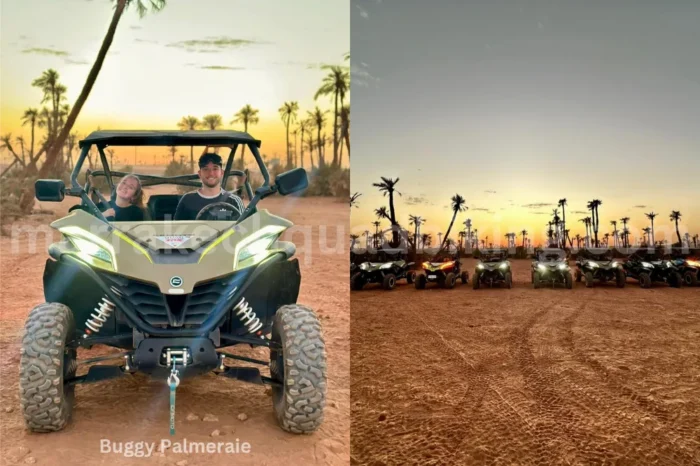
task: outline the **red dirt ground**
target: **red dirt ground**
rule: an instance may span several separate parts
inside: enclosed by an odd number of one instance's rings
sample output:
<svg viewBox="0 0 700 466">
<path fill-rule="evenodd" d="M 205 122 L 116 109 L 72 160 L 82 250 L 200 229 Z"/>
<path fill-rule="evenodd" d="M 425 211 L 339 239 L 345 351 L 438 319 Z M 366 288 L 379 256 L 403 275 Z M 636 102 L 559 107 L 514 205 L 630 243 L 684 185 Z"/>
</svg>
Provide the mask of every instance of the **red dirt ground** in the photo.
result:
<svg viewBox="0 0 700 466">
<path fill-rule="evenodd" d="M 681 465 L 700 464 L 700 288 L 672 289 L 663 284 L 644 291 L 631 278 L 624 289 L 608 286 L 588 289 L 580 282 L 572 289 L 532 289 L 528 261 L 514 261 L 514 289 L 474 289 L 459 282 L 453 290 L 436 289 L 418 290 L 403 282 L 389 293 L 372 285 L 351 294 L 351 388 L 352 394 L 351 463 L 372 465 L 439 464 L 552 464 Z M 466 259 L 467 270 L 472 274 L 476 262 Z"/>
<path fill-rule="evenodd" d="M 328 392 L 324 424 L 315 434 L 307 436 L 288 435 L 278 427 L 274 418 L 271 398 L 263 387 L 211 375 L 182 382 L 177 391 L 177 417 L 175 442 L 237 442 L 251 443 L 251 454 L 184 454 L 167 450 L 162 457 L 157 452 L 150 458 L 126 458 L 121 455 L 100 453 L 100 439 L 106 438 L 116 442 L 143 441 L 160 443 L 161 439 L 170 439 L 168 428 L 168 389 L 164 382 L 152 381 L 141 375 L 77 387 L 72 423 L 63 432 L 47 434 L 33 434 L 26 431 L 20 410 L 18 384 L 19 347 L 25 318 L 31 308 L 43 301 L 42 274 L 47 254 L 42 235 L 35 253 L 28 250 L 26 234 L 14 252 L 11 238 L 0 237 L 2 256 L 0 310 L 0 350 L 4 356 L 0 361 L 1 464 L 22 464 L 31 457 L 39 464 L 181 464 L 184 459 L 187 465 L 261 464 L 348 464 L 350 420 L 348 262 L 347 251 L 319 254 L 319 232 L 322 246 L 334 247 L 338 238 L 346 248 L 349 215 L 347 203 L 325 198 L 286 198 L 272 197 L 261 202 L 259 206 L 291 220 L 299 227 L 310 226 L 313 232 L 313 261 L 306 265 L 304 251 L 298 255 L 302 270 L 302 281 L 299 302 L 310 305 L 321 317 L 328 356 Z M 72 198 L 60 204 L 42 203 L 37 208 L 54 210 L 54 215 L 35 215 L 24 221 L 23 225 L 46 225 L 54 218 L 63 215 L 76 200 Z M 268 359 L 266 350 L 232 347 L 225 351 L 261 359 Z M 96 347 L 89 351 L 80 350 L 79 359 L 118 351 Z M 188 413 L 194 413 L 201 419 L 207 414 L 217 415 L 218 421 L 186 421 Z M 249 416 L 244 422 L 238 419 L 240 412 Z M 210 436 L 215 429 L 220 431 L 220 437 Z"/>
</svg>

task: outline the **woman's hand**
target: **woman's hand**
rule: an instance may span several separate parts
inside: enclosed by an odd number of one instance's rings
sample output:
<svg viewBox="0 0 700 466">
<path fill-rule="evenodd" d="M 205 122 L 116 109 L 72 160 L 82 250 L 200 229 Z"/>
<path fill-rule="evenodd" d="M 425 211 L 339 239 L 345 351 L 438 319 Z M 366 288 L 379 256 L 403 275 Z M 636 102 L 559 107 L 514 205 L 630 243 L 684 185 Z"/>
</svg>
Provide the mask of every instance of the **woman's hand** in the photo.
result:
<svg viewBox="0 0 700 466">
<path fill-rule="evenodd" d="M 114 210 L 113 208 L 109 208 L 103 212 L 103 215 L 106 217 L 112 216 L 113 217 L 116 215 Z"/>
</svg>

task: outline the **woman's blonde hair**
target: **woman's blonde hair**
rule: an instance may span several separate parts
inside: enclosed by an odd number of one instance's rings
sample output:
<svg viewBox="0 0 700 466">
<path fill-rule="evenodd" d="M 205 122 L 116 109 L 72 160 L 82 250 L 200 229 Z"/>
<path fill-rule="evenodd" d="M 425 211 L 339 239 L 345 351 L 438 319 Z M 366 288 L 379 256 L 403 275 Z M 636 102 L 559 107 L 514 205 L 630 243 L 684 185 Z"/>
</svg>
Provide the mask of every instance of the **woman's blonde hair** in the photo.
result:
<svg viewBox="0 0 700 466">
<path fill-rule="evenodd" d="M 137 183 L 137 188 L 135 193 L 131 200 L 132 205 L 136 205 L 138 207 L 142 209 L 144 208 L 143 199 L 143 191 L 142 187 L 141 182 L 137 175 L 133 174 L 129 174 L 124 176 L 120 182 L 120 183 L 128 179 L 134 179 Z"/>
</svg>

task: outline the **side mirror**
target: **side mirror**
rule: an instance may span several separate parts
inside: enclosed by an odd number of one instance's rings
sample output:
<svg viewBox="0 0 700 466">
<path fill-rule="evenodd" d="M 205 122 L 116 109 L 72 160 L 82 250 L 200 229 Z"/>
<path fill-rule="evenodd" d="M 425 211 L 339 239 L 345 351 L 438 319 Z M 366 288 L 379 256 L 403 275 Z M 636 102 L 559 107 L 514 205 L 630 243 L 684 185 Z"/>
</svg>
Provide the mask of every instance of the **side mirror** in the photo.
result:
<svg viewBox="0 0 700 466">
<path fill-rule="evenodd" d="M 284 196 L 290 194 L 304 190 L 308 187 L 308 179 L 306 171 L 304 168 L 296 168 L 278 175 L 277 176 L 275 182 L 275 186 L 278 193 Z"/>
<path fill-rule="evenodd" d="M 40 201 L 59 202 L 63 201 L 65 194 L 65 185 L 62 180 L 40 179 L 35 182 L 35 197 Z"/>
</svg>

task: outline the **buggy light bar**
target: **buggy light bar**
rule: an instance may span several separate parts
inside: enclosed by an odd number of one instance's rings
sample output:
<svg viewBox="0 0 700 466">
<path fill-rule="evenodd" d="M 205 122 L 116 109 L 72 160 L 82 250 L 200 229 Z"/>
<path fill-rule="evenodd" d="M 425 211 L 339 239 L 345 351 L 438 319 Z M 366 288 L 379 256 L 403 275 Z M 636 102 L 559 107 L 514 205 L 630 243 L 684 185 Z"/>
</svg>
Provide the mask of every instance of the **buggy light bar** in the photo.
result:
<svg viewBox="0 0 700 466">
<path fill-rule="evenodd" d="M 279 236 L 286 228 L 282 226 L 274 225 L 268 225 L 252 233 L 236 244 L 234 255 L 234 260 L 233 269 L 237 270 L 257 264 L 267 256 L 269 246 L 276 241 Z"/>
<path fill-rule="evenodd" d="M 65 235 L 78 251 L 75 255 L 92 266 L 111 271 L 117 271 L 116 255 L 113 246 L 103 239 L 79 227 L 73 226 L 67 226 L 58 230 Z"/>
</svg>

